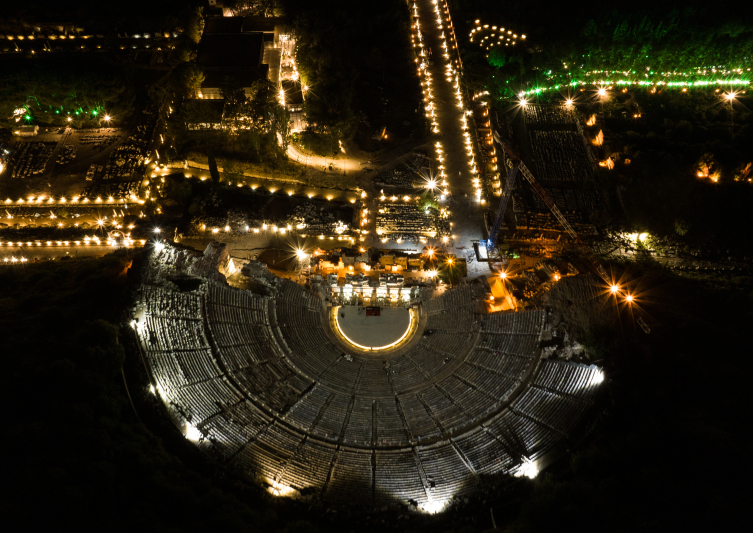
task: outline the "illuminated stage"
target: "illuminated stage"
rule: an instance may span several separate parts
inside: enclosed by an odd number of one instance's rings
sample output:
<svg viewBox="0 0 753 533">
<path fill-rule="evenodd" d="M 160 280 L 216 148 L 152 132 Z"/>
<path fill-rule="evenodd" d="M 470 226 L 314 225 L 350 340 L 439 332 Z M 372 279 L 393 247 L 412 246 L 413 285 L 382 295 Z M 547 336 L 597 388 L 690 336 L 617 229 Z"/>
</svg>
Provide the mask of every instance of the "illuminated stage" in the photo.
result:
<svg viewBox="0 0 753 533">
<path fill-rule="evenodd" d="M 401 307 L 397 308 L 375 308 L 352 306 L 344 306 L 333 309 L 334 323 L 337 327 L 338 336 L 347 343 L 363 350 L 381 351 L 394 347 L 406 340 L 414 329 L 414 318 L 412 312 Z"/>
</svg>

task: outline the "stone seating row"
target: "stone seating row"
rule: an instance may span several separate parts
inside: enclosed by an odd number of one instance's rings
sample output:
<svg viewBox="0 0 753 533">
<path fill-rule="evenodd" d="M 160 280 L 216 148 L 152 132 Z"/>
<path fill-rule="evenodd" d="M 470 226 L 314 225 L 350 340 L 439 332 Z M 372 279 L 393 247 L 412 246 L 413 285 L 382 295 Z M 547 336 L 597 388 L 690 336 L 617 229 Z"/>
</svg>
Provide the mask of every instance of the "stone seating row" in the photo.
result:
<svg viewBox="0 0 753 533">
<path fill-rule="evenodd" d="M 530 124 L 571 124 L 575 122 L 576 116 L 574 112 L 564 106 L 545 106 L 528 104 L 524 108 L 526 122 Z"/>
<path fill-rule="evenodd" d="M 533 384 L 553 391 L 565 393 L 592 402 L 603 379 L 602 370 L 593 365 L 589 366 L 554 360 L 544 360 Z"/>
<path fill-rule="evenodd" d="M 520 441 L 524 455 L 535 461 L 572 430 L 592 403 L 602 377 L 598 369 L 559 361 L 543 361 L 532 384 L 508 407 L 487 421 L 481 421 L 520 385 L 534 360 L 544 315 L 540 310 L 486 316 L 477 342 L 462 363 L 453 359 L 465 354 L 477 334 L 439 329 L 452 327 L 449 316 L 471 323 L 475 306 L 459 304 L 475 297 L 471 286 L 463 286 L 428 318 L 438 327 L 409 350 L 388 362 L 349 360 L 328 339 L 321 327 L 308 327 L 307 315 L 319 317 L 319 302 L 294 283 L 287 282 L 274 300 L 274 315 L 269 315 L 269 301 L 219 286 L 207 290 L 204 297 L 209 333 L 204 335 L 201 298 L 194 293 L 155 293 L 159 305 L 144 301 L 146 312 L 141 334 L 146 355 L 163 399 L 200 429 L 222 456 L 232 459 L 239 468 L 272 484 L 322 490 L 331 471 L 324 498 L 348 503 L 382 501 L 394 498 L 442 501 L 473 486 L 476 473 L 491 473 L 518 468 L 512 454 Z M 450 364 L 453 370 L 434 384 L 432 380 Z M 470 428 L 460 435 L 450 431 L 463 427 Z"/>
<path fill-rule="evenodd" d="M 583 144 L 583 140 L 579 133 L 568 131 L 532 131 L 530 135 L 531 144 L 534 160 L 536 161 L 537 179 L 546 182 L 579 182 L 589 175 L 593 169 L 591 159 Z"/>
<path fill-rule="evenodd" d="M 470 285 L 461 285 L 446 292 L 442 296 L 424 302 L 424 310 L 430 316 L 443 311 L 459 307 L 475 305 L 474 296 L 474 291 Z"/>
<path fill-rule="evenodd" d="M 208 346 L 203 329 L 203 322 L 192 319 L 152 317 L 144 314 L 144 322 L 142 326 L 145 333 L 145 339 L 148 349 L 152 349 L 165 351 L 193 349 L 201 349 Z"/>
<path fill-rule="evenodd" d="M 466 333 L 474 330 L 476 325 L 476 318 L 472 311 L 469 312 L 469 305 L 445 310 L 441 312 L 429 315 L 426 324 L 426 329 L 453 332 L 461 332 Z"/>
<path fill-rule="evenodd" d="M 539 334 L 543 325 L 546 314 L 545 310 L 527 310 L 527 311 L 512 313 L 496 313 L 485 316 L 482 321 L 481 326 L 483 331 L 491 334 L 496 333 L 514 334 L 518 335 Z"/>
<path fill-rule="evenodd" d="M 195 295 L 168 291 L 160 288 L 144 285 L 139 292 L 138 300 L 139 304 L 143 306 L 146 313 L 151 316 L 170 317 L 179 316 L 185 318 L 201 319 L 201 299 L 199 295 Z"/>
<path fill-rule="evenodd" d="M 540 423 L 552 428 L 564 435 L 568 435 L 588 406 L 567 397 L 534 387 L 528 387 L 521 396 L 514 401 L 512 409 L 516 412 L 526 415 Z"/>
</svg>

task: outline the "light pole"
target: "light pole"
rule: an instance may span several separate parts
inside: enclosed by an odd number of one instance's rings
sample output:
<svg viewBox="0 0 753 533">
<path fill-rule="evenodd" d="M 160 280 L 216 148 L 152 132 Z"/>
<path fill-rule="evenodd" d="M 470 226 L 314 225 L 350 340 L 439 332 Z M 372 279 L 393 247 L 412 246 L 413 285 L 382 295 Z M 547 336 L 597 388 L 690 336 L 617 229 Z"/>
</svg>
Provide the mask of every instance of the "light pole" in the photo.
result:
<svg viewBox="0 0 753 533">
<path fill-rule="evenodd" d="M 723 96 L 729 102 L 730 108 L 730 131 L 734 137 L 734 109 L 733 105 L 737 95 L 735 92 L 731 91 Z"/>
<path fill-rule="evenodd" d="M 598 94 L 600 101 L 600 106 L 602 118 L 602 120 L 604 119 L 603 114 L 603 103 L 607 96 L 607 90 L 604 88 L 599 88 L 598 93 Z"/>
</svg>

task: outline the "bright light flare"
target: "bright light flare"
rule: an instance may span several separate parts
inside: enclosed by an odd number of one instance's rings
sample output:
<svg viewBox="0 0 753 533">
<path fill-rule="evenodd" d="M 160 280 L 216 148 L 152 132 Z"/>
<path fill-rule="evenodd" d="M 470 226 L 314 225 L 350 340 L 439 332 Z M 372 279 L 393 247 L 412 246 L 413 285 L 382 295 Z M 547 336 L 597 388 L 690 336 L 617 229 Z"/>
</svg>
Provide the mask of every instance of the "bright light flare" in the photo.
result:
<svg viewBox="0 0 753 533">
<path fill-rule="evenodd" d="M 200 431 L 195 427 L 193 425 L 187 424 L 185 430 L 185 435 L 187 439 L 193 442 L 197 442 L 201 439 L 202 435 Z"/>
<path fill-rule="evenodd" d="M 632 304 L 634 300 L 634 298 L 632 295 L 628 294 L 625 296 L 625 300 L 628 304 Z"/>
<path fill-rule="evenodd" d="M 610 286 L 610 290 L 611 294 L 616 294 L 618 293 L 620 289 L 619 285 L 618 285 L 615 284 Z"/>
<path fill-rule="evenodd" d="M 573 100 L 571 99 L 567 99 L 565 103 L 566 106 L 568 107 L 572 107 L 573 103 Z"/>
<path fill-rule="evenodd" d="M 527 100 L 525 98 L 521 98 L 519 101 L 519 105 L 522 107 L 525 107 L 527 104 Z"/>
<path fill-rule="evenodd" d="M 522 477 L 524 476 L 533 479 L 538 475 L 539 469 L 534 462 L 527 458 L 525 458 L 523 463 L 517 473 L 516 472 L 516 477 Z"/>
<path fill-rule="evenodd" d="M 733 92 L 729 92 L 731 93 L 726 93 L 724 96 L 725 99 L 731 102 L 732 101 L 736 99 L 737 93 Z"/>
<path fill-rule="evenodd" d="M 423 505 L 422 509 L 428 513 L 435 514 L 442 510 L 445 506 L 445 502 L 434 500 L 430 501 Z"/>
<path fill-rule="evenodd" d="M 607 92 L 605 88 L 600 88 L 598 91 L 598 96 L 602 98 L 606 96 L 607 94 Z"/>
</svg>

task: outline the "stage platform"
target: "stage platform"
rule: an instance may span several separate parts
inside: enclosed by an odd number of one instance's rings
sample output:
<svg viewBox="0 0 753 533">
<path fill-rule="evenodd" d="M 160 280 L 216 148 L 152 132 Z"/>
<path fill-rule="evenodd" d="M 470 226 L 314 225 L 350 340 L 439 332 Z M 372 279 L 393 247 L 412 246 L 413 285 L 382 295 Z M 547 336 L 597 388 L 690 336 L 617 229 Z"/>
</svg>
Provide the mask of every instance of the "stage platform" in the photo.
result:
<svg viewBox="0 0 753 533">
<path fill-rule="evenodd" d="M 336 321 L 341 334 L 354 345 L 363 349 L 370 349 L 379 350 L 393 345 L 402 340 L 409 331 L 411 324 L 411 313 L 403 308 L 390 308 L 386 307 L 379 309 L 379 316 L 367 315 L 367 308 L 355 306 L 342 306 L 337 309 Z"/>
</svg>

